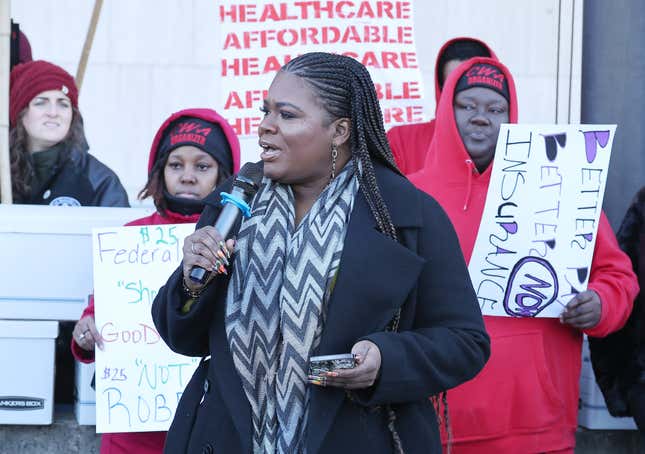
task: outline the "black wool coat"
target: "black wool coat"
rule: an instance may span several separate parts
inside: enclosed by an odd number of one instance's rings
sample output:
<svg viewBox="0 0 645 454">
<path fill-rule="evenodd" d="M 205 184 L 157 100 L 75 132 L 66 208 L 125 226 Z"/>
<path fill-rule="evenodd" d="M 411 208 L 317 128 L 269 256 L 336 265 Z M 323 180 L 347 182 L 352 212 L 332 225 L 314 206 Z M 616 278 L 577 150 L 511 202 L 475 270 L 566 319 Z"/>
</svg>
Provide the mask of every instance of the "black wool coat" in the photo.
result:
<svg viewBox="0 0 645 454">
<path fill-rule="evenodd" d="M 453 227 L 440 206 L 429 196 L 417 189 L 406 179 L 375 162 L 376 178 L 399 236 L 398 243 L 379 232 L 364 196 L 358 192 L 350 218 L 336 284 L 327 308 L 326 323 L 316 355 L 347 353 L 358 340 L 369 339 L 379 347 L 382 357 L 380 376 L 373 386 L 356 394 L 351 400 L 343 390 L 312 386 L 306 439 L 307 453 L 392 453 L 393 448 L 383 404 L 391 404 L 397 416 L 395 423 L 406 454 L 442 452 L 436 414 L 428 398 L 472 378 L 481 370 L 489 356 L 489 343 L 478 304 Z M 174 351 L 191 356 L 211 355 L 211 360 L 200 367 L 184 392 L 166 441 L 166 453 L 190 453 L 207 452 L 250 453 L 252 449 L 252 426 L 251 411 L 233 362 L 225 332 L 224 320 L 227 277 L 217 276 L 186 315 L 179 310 L 188 297 L 182 291 L 182 272 L 180 266 L 159 291 L 152 308 L 154 322 L 161 336 Z M 213 195 L 197 226 L 212 224 L 218 215 L 218 197 Z M 384 332 L 398 308 L 402 309 L 399 333 Z"/>
<path fill-rule="evenodd" d="M 635 300 L 631 315 L 623 328 L 603 338 L 588 337 L 592 364 L 598 385 L 602 392 L 609 412 L 614 416 L 632 416 L 629 403 L 630 392 L 636 385 L 645 386 L 645 186 L 637 194 L 627 211 L 617 234 L 617 239 L 621 248 L 630 258 L 641 289 Z"/>
<path fill-rule="evenodd" d="M 88 153 L 87 148 L 79 149 L 66 146 L 61 152 L 63 157 L 53 168 L 49 179 L 41 183 L 40 187 L 34 187 L 31 196 L 24 200 L 15 200 L 16 203 L 61 206 L 91 206 L 114 207 L 129 207 L 128 196 L 117 175 L 110 168 Z"/>
</svg>

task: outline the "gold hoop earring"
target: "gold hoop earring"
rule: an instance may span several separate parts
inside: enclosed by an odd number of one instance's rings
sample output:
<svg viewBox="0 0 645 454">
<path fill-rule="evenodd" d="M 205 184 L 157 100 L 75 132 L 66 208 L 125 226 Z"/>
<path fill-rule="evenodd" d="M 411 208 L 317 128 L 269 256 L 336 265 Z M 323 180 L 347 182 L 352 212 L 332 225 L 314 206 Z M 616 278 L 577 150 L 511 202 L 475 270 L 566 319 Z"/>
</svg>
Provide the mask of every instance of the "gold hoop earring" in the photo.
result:
<svg viewBox="0 0 645 454">
<path fill-rule="evenodd" d="M 332 143 L 331 148 L 332 167 L 331 170 L 331 179 L 332 181 L 335 177 L 336 171 L 336 162 L 338 155 L 338 150 L 337 145 Z"/>
</svg>

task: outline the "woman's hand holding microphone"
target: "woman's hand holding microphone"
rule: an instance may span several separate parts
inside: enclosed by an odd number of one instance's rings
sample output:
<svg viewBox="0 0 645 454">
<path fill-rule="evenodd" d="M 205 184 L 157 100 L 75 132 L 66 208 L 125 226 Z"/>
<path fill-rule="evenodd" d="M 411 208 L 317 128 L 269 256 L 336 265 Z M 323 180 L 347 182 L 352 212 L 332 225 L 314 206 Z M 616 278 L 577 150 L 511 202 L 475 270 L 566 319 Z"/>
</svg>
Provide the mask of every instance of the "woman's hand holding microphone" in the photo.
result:
<svg viewBox="0 0 645 454">
<path fill-rule="evenodd" d="M 185 287 L 191 292 L 199 293 L 208 282 L 200 283 L 193 280 L 190 276 L 192 269 L 197 266 L 202 268 L 210 272 L 212 276 L 216 274 L 228 274 L 227 269 L 231 262 L 236 242 L 232 239 L 225 241 L 220 233 L 212 226 L 206 226 L 197 230 L 193 233 L 185 238 L 183 248 L 183 277 Z"/>
</svg>

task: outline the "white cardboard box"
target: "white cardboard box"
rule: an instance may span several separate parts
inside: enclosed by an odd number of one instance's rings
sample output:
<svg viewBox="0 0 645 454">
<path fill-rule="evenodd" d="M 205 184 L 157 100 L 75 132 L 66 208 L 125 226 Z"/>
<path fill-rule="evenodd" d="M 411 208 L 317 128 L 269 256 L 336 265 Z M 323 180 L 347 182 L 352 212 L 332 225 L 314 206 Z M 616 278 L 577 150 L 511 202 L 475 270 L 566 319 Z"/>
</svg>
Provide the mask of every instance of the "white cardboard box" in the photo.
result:
<svg viewBox="0 0 645 454">
<path fill-rule="evenodd" d="M 51 424 L 53 419 L 53 406 L 55 339 L 58 335 L 58 321 L 0 320 L 0 364 L 4 370 L 0 377 L 0 424 L 12 424 L 45 425 Z"/>
<path fill-rule="evenodd" d="M 638 430 L 632 417 L 614 417 L 609 414 L 601 391 L 597 384 L 591 363 L 587 337 L 585 335 L 582 351 L 582 363 L 580 379 L 580 403 L 578 415 L 578 424 L 588 429 L 619 430 Z"/>
<path fill-rule="evenodd" d="M 91 232 L 94 227 L 118 226 L 151 213 L 153 208 L 64 207 L 56 207 L 32 205 L 12 205 L 0 204 L 0 248 L 2 255 L 13 259 L 0 261 L 0 275 L 2 279 L 0 287 L 0 319 L 78 320 L 87 303 L 87 297 L 92 291 L 92 247 Z M 33 285 L 35 274 L 38 278 L 38 285 Z"/>
<path fill-rule="evenodd" d="M 95 391 L 92 387 L 91 384 L 95 371 L 95 363 L 91 363 L 87 364 L 75 361 L 75 398 L 74 411 L 76 419 L 79 425 L 96 425 L 96 404 Z"/>
</svg>

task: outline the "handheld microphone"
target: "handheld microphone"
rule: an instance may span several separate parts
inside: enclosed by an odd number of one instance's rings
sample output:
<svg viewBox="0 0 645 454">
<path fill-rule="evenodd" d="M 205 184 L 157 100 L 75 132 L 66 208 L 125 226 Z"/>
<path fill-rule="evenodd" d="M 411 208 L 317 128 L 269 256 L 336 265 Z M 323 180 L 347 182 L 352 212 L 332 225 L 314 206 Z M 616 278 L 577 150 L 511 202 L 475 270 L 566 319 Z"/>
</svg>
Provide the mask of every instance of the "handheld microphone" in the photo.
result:
<svg viewBox="0 0 645 454">
<path fill-rule="evenodd" d="M 228 237 L 233 227 L 242 215 L 246 217 L 250 217 L 250 208 L 248 203 L 257 192 L 263 175 L 263 169 L 261 163 L 246 163 L 235 178 L 233 182 L 233 188 L 230 194 L 225 192 L 219 193 L 222 196 L 221 203 L 224 206 L 214 225 L 217 230 L 224 238 Z M 210 272 L 203 268 L 195 265 L 191 270 L 189 277 L 193 281 L 202 284 L 206 282 L 210 274 Z"/>
</svg>

